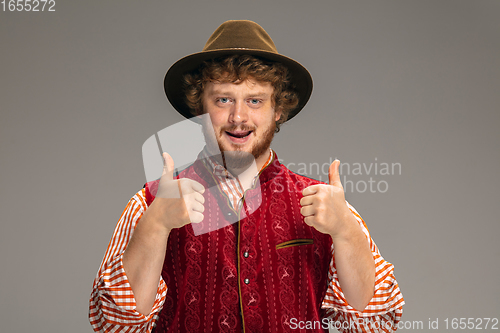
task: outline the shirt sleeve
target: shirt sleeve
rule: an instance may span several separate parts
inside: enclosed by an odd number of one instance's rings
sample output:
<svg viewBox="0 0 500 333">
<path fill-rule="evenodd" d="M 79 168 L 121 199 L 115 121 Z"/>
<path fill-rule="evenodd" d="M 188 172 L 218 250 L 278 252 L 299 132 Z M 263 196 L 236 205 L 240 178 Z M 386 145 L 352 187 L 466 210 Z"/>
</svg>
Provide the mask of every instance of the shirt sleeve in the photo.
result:
<svg viewBox="0 0 500 333">
<path fill-rule="evenodd" d="M 404 300 L 393 272 L 395 267 L 383 259 L 375 243 L 371 238 L 365 222 L 351 205 L 347 203 L 348 207 L 354 215 L 368 240 L 374 258 L 376 274 L 374 295 L 363 312 L 358 311 L 348 304 L 341 289 L 335 265 L 334 254 L 334 249 L 332 244 L 331 251 L 332 258 L 329 269 L 329 285 L 324 299 L 321 307 L 326 310 L 327 317 L 331 320 L 331 326 L 342 332 L 356 333 L 361 332 L 393 332 L 397 330 L 397 325 L 401 318 Z"/>
<path fill-rule="evenodd" d="M 137 312 L 134 295 L 123 267 L 122 258 L 124 252 L 136 226 L 147 207 L 144 188 L 129 201 L 117 224 L 110 242 L 93 284 L 93 288 L 89 302 L 89 320 L 95 332 L 151 332 L 157 319 L 166 297 L 167 287 L 161 276 L 155 300 L 151 313 L 146 315 Z"/>
</svg>

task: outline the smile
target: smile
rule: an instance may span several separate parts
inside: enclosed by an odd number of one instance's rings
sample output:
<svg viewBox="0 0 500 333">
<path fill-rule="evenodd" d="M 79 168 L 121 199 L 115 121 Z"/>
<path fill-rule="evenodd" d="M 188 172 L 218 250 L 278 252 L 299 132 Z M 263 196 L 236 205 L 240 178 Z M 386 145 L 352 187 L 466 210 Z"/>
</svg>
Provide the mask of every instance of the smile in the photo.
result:
<svg viewBox="0 0 500 333">
<path fill-rule="evenodd" d="M 251 134 L 253 132 L 251 131 L 236 131 L 230 132 L 226 131 L 227 134 L 232 137 L 239 138 L 244 138 Z"/>
<path fill-rule="evenodd" d="M 225 133 L 230 141 L 233 143 L 238 144 L 242 144 L 246 143 L 249 139 L 250 135 L 253 131 L 225 131 Z"/>
</svg>

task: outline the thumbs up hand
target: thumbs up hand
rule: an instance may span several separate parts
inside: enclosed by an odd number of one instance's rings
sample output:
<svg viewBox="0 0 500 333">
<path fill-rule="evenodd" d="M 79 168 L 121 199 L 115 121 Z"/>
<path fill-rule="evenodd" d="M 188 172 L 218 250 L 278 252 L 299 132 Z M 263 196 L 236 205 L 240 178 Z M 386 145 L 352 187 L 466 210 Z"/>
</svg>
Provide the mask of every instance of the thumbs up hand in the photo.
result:
<svg viewBox="0 0 500 333">
<path fill-rule="evenodd" d="M 318 184 L 310 186 L 304 189 L 302 193 L 303 197 L 300 201 L 301 209 L 301 213 L 304 217 L 304 222 L 308 225 L 313 227 L 323 233 L 332 235 L 333 240 L 349 230 L 351 226 L 357 225 L 353 215 L 347 206 L 345 199 L 344 190 L 340 180 L 339 169 L 340 161 L 336 160 L 330 165 L 329 172 L 329 184 Z"/>
<path fill-rule="evenodd" d="M 164 222 L 164 226 L 170 229 L 179 228 L 189 223 L 198 223 L 202 221 L 204 217 L 204 199 L 203 194 L 205 190 L 204 186 L 198 182 L 187 178 L 173 179 L 174 165 L 174 161 L 168 153 L 163 153 L 164 166 L 157 193 L 155 199 L 148 210 L 154 209 L 159 218 Z"/>
</svg>

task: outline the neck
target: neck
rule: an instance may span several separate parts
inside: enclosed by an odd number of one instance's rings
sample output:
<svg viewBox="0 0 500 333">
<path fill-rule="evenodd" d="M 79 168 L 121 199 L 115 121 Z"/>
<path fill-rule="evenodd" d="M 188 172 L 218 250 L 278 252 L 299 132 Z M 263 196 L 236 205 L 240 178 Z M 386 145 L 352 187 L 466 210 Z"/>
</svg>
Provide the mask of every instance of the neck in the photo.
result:
<svg viewBox="0 0 500 333">
<path fill-rule="evenodd" d="M 256 158 L 252 158 L 248 159 L 248 163 L 244 163 L 237 165 L 234 163 L 226 163 L 225 159 L 222 154 L 212 154 L 208 146 L 206 146 L 207 152 L 211 158 L 219 164 L 223 166 L 235 177 L 238 179 L 244 191 L 252 187 L 254 178 L 258 175 L 260 171 L 264 166 L 267 161 L 270 157 L 271 152 L 270 148 L 267 148 L 264 153 Z"/>
<path fill-rule="evenodd" d="M 254 180 L 259 173 L 262 169 L 269 158 L 271 153 L 270 149 L 267 149 L 265 153 L 260 155 L 250 166 L 243 170 L 239 169 L 240 170 L 229 170 L 233 175 L 237 175 L 239 181 L 244 192 L 245 191 L 253 186 Z"/>
<path fill-rule="evenodd" d="M 255 162 L 257 169 L 258 170 L 260 171 L 263 167 L 269 158 L 271 153 L 271 152 L 270 148 L 267 148 L 266 151 L 257 158 L 256 157 Z"/>
</svg>

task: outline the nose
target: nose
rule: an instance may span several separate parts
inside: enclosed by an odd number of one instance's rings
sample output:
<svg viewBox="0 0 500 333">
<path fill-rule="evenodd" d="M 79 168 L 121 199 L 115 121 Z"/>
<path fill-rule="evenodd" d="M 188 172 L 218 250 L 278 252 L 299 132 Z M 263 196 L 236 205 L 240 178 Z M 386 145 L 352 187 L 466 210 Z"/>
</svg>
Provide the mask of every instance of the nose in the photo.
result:
<svg viewBox="0 0 500 333">
<path fill-rule="evenodd" d="M 245 103 L 240 100 L 235 102 L 232 106 L 231 111 L 229 115 L 229 122 L 236 125 L 243 123 L 246 123 L 248 120 L 248 112 L 247 112 Z"/>
</svg>

